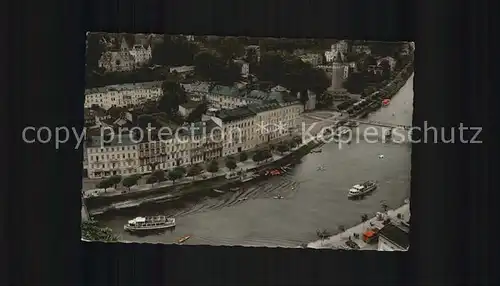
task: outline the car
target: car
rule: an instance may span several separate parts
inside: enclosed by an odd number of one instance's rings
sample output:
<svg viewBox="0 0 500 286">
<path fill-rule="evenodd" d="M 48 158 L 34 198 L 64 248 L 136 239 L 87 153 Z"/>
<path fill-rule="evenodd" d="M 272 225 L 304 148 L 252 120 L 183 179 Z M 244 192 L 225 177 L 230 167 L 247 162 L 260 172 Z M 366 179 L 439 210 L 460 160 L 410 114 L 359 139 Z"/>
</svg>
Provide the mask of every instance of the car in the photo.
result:
<svg viewBox="0 0 500 286">
<path fill-rule="evenodd" d="M 359 250 L 360 248 L 360 246 L 358 244 L 351 240 L 346 241 L 345 243 L 348 247 L 352 249 Z"/>
</svg>

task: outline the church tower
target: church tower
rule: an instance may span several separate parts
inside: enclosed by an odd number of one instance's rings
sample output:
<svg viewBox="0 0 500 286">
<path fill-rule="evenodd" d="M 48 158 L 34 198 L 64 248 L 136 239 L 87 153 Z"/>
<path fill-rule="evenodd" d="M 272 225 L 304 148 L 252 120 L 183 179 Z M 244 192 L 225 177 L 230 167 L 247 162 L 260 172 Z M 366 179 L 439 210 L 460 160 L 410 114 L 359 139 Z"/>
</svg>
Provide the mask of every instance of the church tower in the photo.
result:
<svg viewBox="0 0 500 286">
<path fill-rule="evenodd" d="M 336 55 L 334 57 L 332 64 L 332 80 L 331 89 L 334 90 L 339 90 L 343 89 L 343 82 L 347 79 L 349 67 L 347 63 L 345 63 L 345 55 L 338 51 Z"/>
<path fill-rule="evenodd" d="M 126 37 L 122 37 L 120 48 L 121 51 L 128 51 L 129 49 L 128 43 L 127 42 L 125 38 Z"/>
</svg>

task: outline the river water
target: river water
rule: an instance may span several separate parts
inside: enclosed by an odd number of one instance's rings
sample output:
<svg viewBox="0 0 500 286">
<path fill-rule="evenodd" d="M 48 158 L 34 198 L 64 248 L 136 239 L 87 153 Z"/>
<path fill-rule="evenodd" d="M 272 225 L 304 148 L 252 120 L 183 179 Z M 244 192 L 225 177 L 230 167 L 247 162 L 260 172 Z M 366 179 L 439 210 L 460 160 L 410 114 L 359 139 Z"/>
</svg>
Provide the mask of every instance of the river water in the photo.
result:
<svg viewBox="0 0 500 286">
<path fill-rule="evenodd" d="M 100 223 L 111 228 L 126 241 L 165 243 L 175 243 L 181 236 L 192 235 L 184 244 L 261 246 L 276 247 L 295 247 L 303 243 L 317 240 L 316 233 L 317 229 L 326 229 L 333 233 L 337 232 L 339 226 L 349 227 L 360 222 L 362 214 L 372 215 L 381 210 L 381 202 L 386 203 L 391 209 L 400 206 L 410 193 L 411 144 L 377 143 L 362 141 L 347 145 L 343 145 L 341 149 L 334 143 L 324 145 L 321 153 L 308 154 L 293 170 L 284 176 L 271 178 L 254 184 L 237 192 L 206 199 L 198 203 L 176 209 L 158 204 L 153 208 L 142 208 L 128 211 L 126 215 L 109 215 L 99 218 Z M 388 107 L 384 107 L 370 115 L 365 119 L 411 126 L 413 107 L 413 75 L 393 99 Z M 140 237 L 123 232 L 123 225 L 130 219 L 136 216 L 154 215 L 160 213 L 176 216 L 177 222 L 176 230 Z M 347 199 L 347 190 L 353 185 L 367 180 L 376 180 L 380 183 L 378 189 L 370 195 L 361 200 L 352 201 Z M 282 195 L 284 199 L 272 199 L 277 195 Z M 361 133 L 364 128 L 362 124 L 357 132 Z M 318 170 L 318 166 L 325 166 L 323 171 Z M 384 157 L 378 158 L 381 153 Z"/>
</svg>

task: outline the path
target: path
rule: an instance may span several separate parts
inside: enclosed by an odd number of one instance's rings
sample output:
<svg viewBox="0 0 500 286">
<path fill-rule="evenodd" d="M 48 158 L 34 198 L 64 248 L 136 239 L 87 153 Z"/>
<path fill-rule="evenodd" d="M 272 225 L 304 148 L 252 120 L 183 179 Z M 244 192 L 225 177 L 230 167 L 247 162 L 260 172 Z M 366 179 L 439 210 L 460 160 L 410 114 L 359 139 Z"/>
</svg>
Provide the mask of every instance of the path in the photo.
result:
<svg viewBox="0 0 500 286">
<path fill-rule="evenodd" d="M 360 246 L 361 250 L 376 250 L 378 245 L 370 245 L 365 243 L 362 239 L 362 235 L 368 228 L 372 227 L 376 227 L 380 229 L 383 227 L 382 223 L 376 216 L 363 223 L 357 225 L 333 236 L 327 239 L 323 240 L 319 240 L 312 242 L 307 245 L 308 248 L 314 248 L 319 249 L 323 248 L 342 249 L 346 249 L 345 243 L 351 235 L 351 240 Z M 407 220 L 410 216 L 410 209 L 409 204 L 404 204 L 404 205 L 394 210 L 389 210 L 386 215 L 394 221 L 400 221 L 397 217 L 398 213 L 402 215 L 402 220 Z M 360 235 L 358 240 L 352 237 L 352 236 L 355 232 Z M 371 222 L 373 226 L 370 225 Z"/>
</svg>

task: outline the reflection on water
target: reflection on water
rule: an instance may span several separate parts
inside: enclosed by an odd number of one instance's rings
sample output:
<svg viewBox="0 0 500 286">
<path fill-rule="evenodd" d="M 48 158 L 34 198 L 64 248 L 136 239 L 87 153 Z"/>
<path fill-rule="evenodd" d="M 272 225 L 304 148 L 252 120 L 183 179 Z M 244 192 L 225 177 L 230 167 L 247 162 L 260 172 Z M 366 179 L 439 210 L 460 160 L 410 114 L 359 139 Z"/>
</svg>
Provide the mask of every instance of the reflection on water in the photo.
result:
<svg viewBox="0 0 500 286">
<path fill-rule="evenodd" d="M 303 158 L 302 162 L 286 175 L 250 184 L 238 191 L 220 194 L 213 191 L 207 191 L 210 196 L 197 202 L 167 202 L 154 204 L 115 215 L 100 218 L 101 222 L 119 232 L 124 240 L 131 241 L 173 243 L 186 234 L 192 236 L 185 244 L 272 246 L 287 246 L 294 247 L 304 242 L 316 240 L 316 229 L 327 229 L 334 233 L 340 225 L 347 226 L 359 223 L 363 214 L 371 215 L 381 210 L 381 201 L 392 207 L 397 207 L 409 196 L 410 180 L 410 156 L 411 148 L 410 144 L 368 143 L 362 141 L 358 143 L 344 144 L 341 149 L 334 143 L 324 145 L 321 153 L 312 153 Z M 411 125 L 413 106 L 413 76 L 393 99 L 389 105 L 370 115 L 367 119 L 406 125 Z M 143 237 L 133 236 L 123 231 L 123 225 L 130 218 L 141 215 L 154 215 L 165 214 L 178 218 L 175 230 Z M 347 200 L 347 191 L 353 185 L 368 180 L 377 180 L 380 186 L 372 193 L 361 200 Z M 318 170 L 318 166 L 324 166 L 323 170 Z M 277 196 L 283 196 L 283 199 L 276 199 Z M 367 127 L 361 125 L 360 131 Z"/>
</svg>

